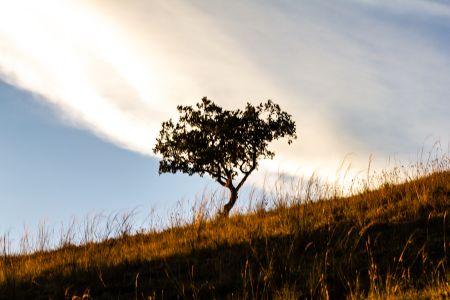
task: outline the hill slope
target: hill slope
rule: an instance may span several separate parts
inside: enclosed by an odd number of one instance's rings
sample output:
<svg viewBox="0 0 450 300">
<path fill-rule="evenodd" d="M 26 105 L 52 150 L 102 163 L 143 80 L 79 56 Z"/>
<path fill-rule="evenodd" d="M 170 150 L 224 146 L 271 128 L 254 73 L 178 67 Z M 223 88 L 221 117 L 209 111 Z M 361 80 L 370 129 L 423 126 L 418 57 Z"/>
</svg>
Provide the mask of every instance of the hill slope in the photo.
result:
<svg viewBox="0 0 450 300">
<path fill-rule="evenodd" d="M 158 233 L 140 234 L 79 246 L 68 245 L 57 250 L 17 256 L 3 255 L 0 259 L 0 299 L 76 299 L 84 295 L 86 299 L 123 299 L 228 298 L 239 299 L 252 298 L 307 299 L 347 298 L 351 299 L 396 297 L 405 299 L 450 297 L 450 271 L 448 262 L 450 253 L 450 172 L 445 171 L 399 185 L 386 184 L 374 191 L 367 191 L 351 197 L 294 204 L 289 207 L 281 207 L 268 212 L 262 211 L 247 215 L 239 215 L 226 219 L 205 220 L 199 217 L 193 224 L 172 228 Z"/>
</svg>

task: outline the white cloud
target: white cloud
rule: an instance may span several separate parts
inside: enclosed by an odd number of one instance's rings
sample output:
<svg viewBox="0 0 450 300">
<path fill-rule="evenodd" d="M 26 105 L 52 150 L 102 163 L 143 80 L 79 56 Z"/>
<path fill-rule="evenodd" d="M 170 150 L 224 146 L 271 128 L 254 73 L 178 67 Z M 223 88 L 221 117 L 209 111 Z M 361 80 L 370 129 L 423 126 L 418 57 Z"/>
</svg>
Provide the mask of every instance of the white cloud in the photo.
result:
<svg viewBox="0 0 450 300">
<path fill-rule="evenodd" d="M 96 6 L 88 2 L 46 0 L 34 3 L 28 1 L 2 2 L 0 13 L 0 46 L 2 50 L 0 61 L 0 71 L 3 79 L 19 87 L 42 96 L 42 100 L 50 102 L 75 124 L 91 130 L 98 135 L 125 148 L 149 155 L 162 121 L 174 113 L 177 104 L 190 104 L 205 95 L 220 94 L 230 107 L 242 102 L 236 95 L 235 90 L 254 97 L 267 95 L 263 86 L 271 86 L 251 68 L 251 64 L 234 49 L 233 41 L 207 25 L 208 20 L 180 2 L 169 8 L 163 1 L 146 4 L 139 2 L 122 3 L 98 2 Z M 127 13 L 125 6 L 131 9 Z"/>
<path fill-rule="evenodd" d="M 447 16 L 449 6 L 434 1 L 358 2 L 348 1 L 324 2 L 228 2 L 136 1 L 59 1 L 45 0 L 37 2 L 0 0 L 0 77 L 17 86 L 42 96 L 42 100 L 50 102 L 75 124 L 87 129 L 121 147 L 149 155 L 161 122 L 175 114 L 176 104 L 192 104 L 205 95 L 230 108 L 242 106 L 247 101 L 257 102 L 271 98 L 292 114 L 297 122 L 300 139 L 290 148 L 283 142 L 274 145 L 279 163 L 310 173 L 314 168 L 321 168 L 325 173 L 334 172 L 346 154 L 356 152 L 353 159 L 356 170 L 366 167 L 370 152 L 385 158 L 388 154 L 415 152 L 429 133 L 446 140 L 450 125 L 446 117 L 449 113 L 450 46 L 440 34 L 431 37 L 426 33 L 450 24 L 448 20 L 436 25 L 427 23 L 435 17 Z M 406 20 L 398 21 L 392 14 L 399 12 L 399 3 L 407 7 Z"/>
</svg>

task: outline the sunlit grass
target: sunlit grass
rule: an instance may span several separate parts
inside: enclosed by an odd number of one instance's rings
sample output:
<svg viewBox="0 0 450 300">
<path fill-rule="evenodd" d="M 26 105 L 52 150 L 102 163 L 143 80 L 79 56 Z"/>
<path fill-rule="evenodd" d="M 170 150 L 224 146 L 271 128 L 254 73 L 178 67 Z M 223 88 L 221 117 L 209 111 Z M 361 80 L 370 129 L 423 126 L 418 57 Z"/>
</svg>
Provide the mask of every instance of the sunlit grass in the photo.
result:
<svg viewBox="0 0 450 300">
<path fill-rule="evenodd" d="M 360 178 L 355 178 L 352 187 L 326 183 L 315 176 L 305 179 L 281 176 L 274 187 L 250 194 L 252 206 L 227 218 L 216 217 L 215 212 L 220 208 L 221 194 L 204 194 L 186 219 L 181 211 L 171 214 L 171 225 L 164 229 L 153 226 L 149 229 L 136 230 L 133 218 L 135 211 L 107 216 L 98 215 L 88 218 L 81 224 L 71 223 L 58 231 L 60 245 L 52 251 L 49 234 L 56 232 L 41 224 L 36 238 L 24 233 L 19 254 L 13 254 L 7 234 L 2 238 L 0 264 L 0 299 L 26 298 L 59 299 L 78 297 L 101 299 L 170 299 L 174 298 L 293 299 L 303 298 L 308 299 L 391 299 L 450 298 L 449 242 L 450 182 L 450 164 L 448 155 L 439 155 L 405 166 L 399 166 L 379 174 L 369 172 Z"/>
</svg>

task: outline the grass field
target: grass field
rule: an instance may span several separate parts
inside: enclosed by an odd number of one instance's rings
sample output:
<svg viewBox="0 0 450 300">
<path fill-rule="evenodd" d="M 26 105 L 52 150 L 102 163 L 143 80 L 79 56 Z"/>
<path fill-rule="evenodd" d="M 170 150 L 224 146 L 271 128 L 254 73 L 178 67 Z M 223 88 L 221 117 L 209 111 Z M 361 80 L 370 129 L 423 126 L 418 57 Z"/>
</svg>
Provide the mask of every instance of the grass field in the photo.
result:
<svg viewBox="0 0 450 300">
<path fill-rule="evenodd" d="M 352 195 L 344 197 L 341 190 L 312 178 L 299 184 L 296 191 L 275 189 L 260 197 L 268 197 L 273 204 L 269 208 L 259 205 L 247 213 L 236 213 L 229 218 L 210 216 L 204 205 L 198 206 L 190 222 L 177 222 L 165 229 L 130 234 L 128 216 L 114 219 L 115 228 L 105 226 L 96 242 L 88 239 L 80 243 L 73 243 L 73 228 L 61 233 L 60 244 L 55 250 L 47 250 L 45 232 L 38 239 L 42 245 L 31 250 L 25 247 L 19 255 L 9 252 L 6 236 L 1 244 L 4 251 L 0 258 L 0 299 L 226 299 L 435 299 L 450 297 L 450 218 L 450 176 L 448 155 L 444 157 L 413 166 L 396 168 L 378 175 L 369 176 L 358 184 Z M 87 235 L 96 226 L 95 219 L 84 227 Z"/>
</svg>

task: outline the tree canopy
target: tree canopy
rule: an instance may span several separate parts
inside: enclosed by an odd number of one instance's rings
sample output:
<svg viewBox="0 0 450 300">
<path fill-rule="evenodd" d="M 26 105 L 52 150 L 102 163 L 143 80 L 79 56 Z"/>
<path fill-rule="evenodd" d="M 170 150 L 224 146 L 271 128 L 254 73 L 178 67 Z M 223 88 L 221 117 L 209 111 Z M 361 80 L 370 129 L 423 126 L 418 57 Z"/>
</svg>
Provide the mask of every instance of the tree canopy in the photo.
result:
<svg viewBox="0 0 450 300">
<path fill-rule="evenodd" d="M 162 123 L 162 128 L 153 151 L 163 156 L 159 166 L 159 174 L 168 172 L 175 173 L 179 171 L 191 175 L 196 173 L 202 176 L 207 173 L 220 184 L 230 190 L 230 200 L 223 209 L 223 214 L 227 216 L 237 199 L 238 192 L 248 177 L 258 166 L 258 161 L 263 158 L 273 158 L 274 153 L 268 149 L 268 144 L 277 138 L 287 137 L 289 145 L 296 137 L 296 127 L 291 115 L 282 111 L 279 106 L 270 100 L 255 107 L 248 102 L 243 110 L 226 110 L 205 97 L 195 107 L 189 106 L 177 106 L 180 117 L 176 124 L 171 120 Z"/>
</svg>

